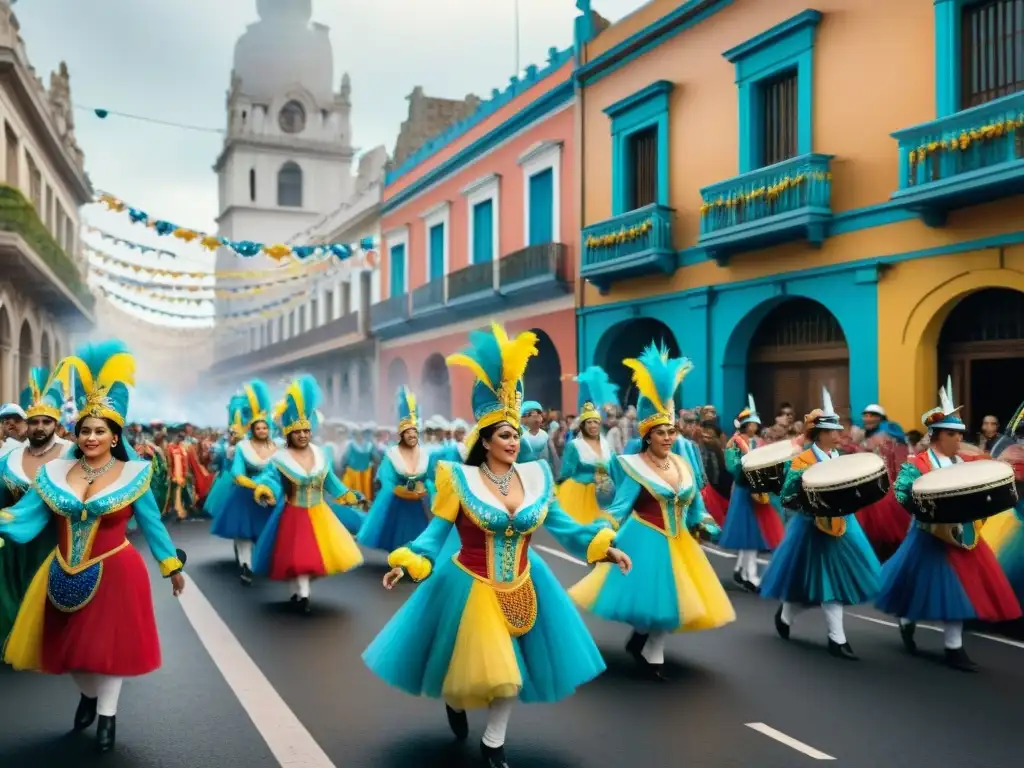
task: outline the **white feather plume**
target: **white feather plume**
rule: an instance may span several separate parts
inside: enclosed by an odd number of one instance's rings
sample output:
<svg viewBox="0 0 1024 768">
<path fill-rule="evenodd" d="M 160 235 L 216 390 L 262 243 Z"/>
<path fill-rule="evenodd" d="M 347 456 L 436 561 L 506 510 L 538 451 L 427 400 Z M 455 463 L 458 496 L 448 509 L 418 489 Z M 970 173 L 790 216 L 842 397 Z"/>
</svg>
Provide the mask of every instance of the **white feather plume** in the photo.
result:
<svg viewBox="0 0 1024 768">
<path fill-rule="evenodd" d="M 954 407 L 951 395 L 945 386 L 939 389 L 940 406 L 944 415 L 951 415 L 954 411 Z M 947 382 L 947 386 L 949 386 L 951 382 Z"/>
<path fill-rule="evenodd" d="M 748 394 L 748 408 L 752 416 L 757 413 L 756 408 L 755 402 L 752 394 Z"/>
<path fill-rule="evenodd" d="M 833 409 L 833 405 L 831 396 L 828 390 L 823 385 L 822 390 L 822 395 L 823 411 L 826 416 L 832 416 L 836 415 Z"/>
</svg>

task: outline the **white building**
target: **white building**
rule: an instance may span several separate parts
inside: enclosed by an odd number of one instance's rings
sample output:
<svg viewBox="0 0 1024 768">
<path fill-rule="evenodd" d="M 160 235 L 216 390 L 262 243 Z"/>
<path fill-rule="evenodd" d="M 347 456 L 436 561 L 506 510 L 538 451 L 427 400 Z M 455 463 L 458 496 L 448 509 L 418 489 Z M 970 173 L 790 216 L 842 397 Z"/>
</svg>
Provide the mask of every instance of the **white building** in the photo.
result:
<svg viewBox="0 0 1024 768">
<path fill-rule="evenodd" d="M 70 351 L 73 333 L 88 331 L 92 323 L 93 298 L 86 285 L 80 239 L 80 207 L 92 201 L 92 190 L 84 170 L 84 156 L 76 141 L 68 69 L 62 62 L 58 72 L 51 73 L 48 89 L 29 63 L 17 20 L 8 0 L 0 0 L 0 180 L 0 272 L 0 402 L 13 401 L 24 386 L 31 366 L 51 366 Z"/>
</svg>

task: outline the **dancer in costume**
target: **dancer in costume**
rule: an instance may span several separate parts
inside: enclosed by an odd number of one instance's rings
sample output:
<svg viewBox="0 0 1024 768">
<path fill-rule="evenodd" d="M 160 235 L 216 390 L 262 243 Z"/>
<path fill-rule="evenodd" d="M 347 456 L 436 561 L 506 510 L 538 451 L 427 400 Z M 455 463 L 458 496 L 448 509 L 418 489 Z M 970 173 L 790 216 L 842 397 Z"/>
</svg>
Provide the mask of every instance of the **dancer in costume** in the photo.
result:
<svg viewBox="0 0 1024 768">
<path fill-rule="evenodd" d="M 468 737 L 467 709 L 488 707 L 488 722 L 480 745 L 488 768 L 507 768 L 503 745 L 514 700 L 554 703 L 604 671 L 604 663 L 577 611 L 546 564 L 530 550 L 531 535 L 543 524 L 569 550 L 591 562 L 609 560 L 628 572 L 631 560 L 611 545 L 615 534 L 604 521 L 581 527 L 565 514 L 554 497 L 551 470 L 544 462 L 518 464 L 523 376 L 529 357 L 536 355 L 536 335 L 528 332 L 510 340 L 500 326 L 494 324 L 490 330 L 470 333 L 470 348 L 447 359 L 448 365 L 468 367 L 477 377 L 472 397 L 477 426 L 466 441 L 471 449 L 465 466 L 442 461 L 437 470 L 438 493 L 430 526 L 418 539 L 391 553 L 384 585 L 390 590 L 404 575 L 423 582 L 362 655 L 369 668 L 386 682 L 413 695 L 445 699 L 449 725 L 460 740 Z M 437 554 L 453 529 L 458 529 L 463 545 L 455 558 L 441 559 Z"/>
<path fill-rule="evenodd" d="M 1019 602 L 1024 604 L 1024 494 L 1020 494 L 1020 490 L 1024 484 L 1024 446 L 1017 444 L 1010 444 L 1000 451 L 999 460 L 1009 464 L 1013 467 L 1019 495 L 1021 499 L 1015 507 L 987 520 L 982 529 L 982 536 L 992 549 L 1010 584 Z M 1024 406 L 1011 422 L 1011 430 L 1018 426 Z"/>
<path fill-rule="evenodd" d="M 615 544 L 634 559 L 638 566 L 628 575 L 601 564 L 569 591 L 578 605 L 607 620 L 625 623 L 634 628 L 625 648 L 653 679 L 664 680 L 664 647 L 670 633 L 718 628 L 735 620 L 735 613 L 718 578 L 699 543 L 697 535 L 717 536 L 717 527 L 706 511 L 689 462 L 671 451 L 675 440 L 673 395 L 692 366 L 687 358 L 670 359 L 667 348 L 650 344 L 638 358 L 623 361 L 631 370 L 640 395 L 637 406 L 638 424 L 644 448 L 642 452 L 617 457 L 622 478 L 607 514 L 619 525 Z"/>
<path fill-rule="evenodd" d="M 698 489 L 703 489 L 707 481 L 699 448 L 695 443 L 680 432 L 677 426 L 671 452 L 685 459 L 692 468 Z M 629 440 L 623 452 L 625 456 L 638 454 L 645 450 L 642 437 L 636 436 Z"/>
<path fill-rule="evenodd" d="M 854 515 L 838 518 L 814 517 L 802 509 L 802 477 L 805 470 L 816 463 L 836 458 L 843 427 L 833 408 L 830 394 L 823 388 L 822 394 L 823 406 L 804 417 L 805 431 L 810 447 L 792 460 L 786 474 L 780 496 L 785 507 L 804 513 L 793 517 L 785 529 L 785 535 L 766 570 L 761 586 L 761 597 L 782 601 L 775 615 L 776 630 L 782 638 L 789 639 L 793 620 L 798 613 L 809 606 L 820 606 L 825 617 L 828 634 L 828 651 L 833 656 L 849 660 L 857 659 L 844 633 L 843 606 L 870 602 L 879 591 L 880 564 Z"/>
<path fill-rule="evenodd" d="M 272 405 L 270 392 L 266 384 L 259 380 L 252 380 L 244 386 L 242 395 L 232 399 L 233 412 L 231 420 L 234 432 L 243 437 L 234 447 L 234 455 L 228 475 L 232 481 L 224 490 L 211 493 L 209 508 L 214 518 L 210 532 L 215 536 L 233 541 L 238 558 L 240 582 L 244 585 L 251 585 L 253 573 L 253 545 L 260 537 L 269 518 L 269 510 L 255 499 L 256 479 L 266 469 L 278 450 L 271 440 L 269 423 Z"/>
<path fill-rule="evenodd" d="M 253 571 L 276 581 L 290 581 L 293 585 L 292 603 L 304 614 L 310 613 L 310 579 L 350 571 L 363 563 L 363 557 L 353 538 L 325 500 L 325 493 L 340 504 L 361 503 L 362 496 L 351 491 L 342 484 L 328 462 L 324 451 L 311 443 L 312 434 L 319 424 L 320 389 L 314 377 L 307 375 L 291 382 L 275 412 L 286 441 L 286 448 L 270 454 L 254 452 L 242 460 L 264 459 L 266 467 L 254 481 L 254 496 L 257 502 L 276 506 L 256 543 Z M 254 418 L 252 423 L 258 426 L 262 421 L 258 439 L 267 440 L 266 421 Z"/>
<path fill-rule="evenodd" d="M 0 509 L 14 505 L 29 491 L 39 468 L 53 459 L 60 458 L 70 442 L 56 436 L 56 431 L 65 398 L 62 386 L 45 368 L 33 368 L 30 372 L 29 385 L 21 392 L 21 406 L 26 414 L 28 431 L 26 443 L 0 457 Z M 52 552 L 57 543 L 56 524 L 49 524 L 32 540 L 24 544 L 9 543 L 0 548 L 0 648 L 11 631 L 23 598 L 33 578 L 42 564 Z"/>
<path fill-rule="evenodd" d="M 389 448 L 382 459 L 377 473 L 380 489 L 367 515 L 359 535 L 359 543 L 371 548 L 390 552 L 419 536 L 426 528 L 429 521 L 428 490 L 430 448 L 419 443 L 419 424 L 415 394 L 401 386 L 396 395 L 399 443 Z"/>
<path fill-rule="evenodd" d="M 71 675 L 82 694 L 74 719 L 74 730 L 85 730 L 98 718 L 97 745 L 103 753 L 114 748 L 117 706 L 123 678 L 147 674 L 161 666 L 161 656 L 147 566 L 126 537 L 127 521 L 134 516 L 164 576 L 170 579 L 175 597 L 184 589 L 183 553 L 174 548 L 149 489 L 152 468 L 149 462 L 137 460 L 129 451 L 122 434 L 134 372 L 134 360 L 121 342 L 112 341 L 86 346 L 61 363 L 60 375 L 66 387 L 75 375 L 76 402 L 80 416 L 75 429 L 77 444 L 71 458 L 51 460 L 38 470 L 33 488 L 16 505 L 0 512 L 0 536 L 23 544 L 35 538 L 55 518 L 58 529 L 58 544 L 32 580 L 3 653 L 5 661 L 17 669 Z"/>
<path fill-rule="evenodd" d="M 222 508 L 224 497 L 234 484 L 234 480 L 231 469 L 237 443 L 246 437 L 248 431 L 243 420 L 243 410 L 245 406 L 245 395 L 237 394 L 231 398 L 227 405 L 228 421 L 228 435 L 220 437 L 211 450 L 211 470 L 216 474 L 204 507 L 215 520 Z"/>
<path fill-rule="evenodd" d="M 373 425 L 365 424 L 353 430 L 341 462 L 345 467 L 342 479 L 343 483 L 352 490 L 362 493 L 369 500 L 373 500 L 373 467 L 375 448 L 372 440 L 373 434 Z"/>
<path fill-rule="evenodd" d="M 523 403 L 521 420 L 522 424 L 522 439 L 524 451 L 524 455 L 520 463 L 541 460 L 548 462 L 550 467 L 555 468 L 555 454 L 550 441 L 550 435 L 543 427 L 543 406 L 537 401 L 531 400 Z"/>
<path fill-rule="evenodd" d="M 974 671 L 978 668 L 963 649 L 963 622 L 971 620 L 994 622 L 1010 621 L 1021 616 L 1020 604 L 988 543 L 979 535 L 984 521 L 964 524 L 931 524 L 915 519 L 904 541 L 882 569 L 882 586 L 876 604 L 879 609 L 900 618 L 900 634 L 905 647 L 911 653 L 917 653 L 915 630 L 917 621 L 937 621 L 943 624 L 945 658 L 948 666 L 965 671 Z M 925 473 L 961 462 L 958 452 L 965 426 L 959 415 L 961 407 L 954 405 L 951 379 L 947 379 L 947 385 L 939 390 L 940 406 L 921 416 L 930 437 L 929 448 L 903 465 L 896 482 L 896 498 L 910 513 L 916 511 L 912 490 L 914 481 Z"/>
<path fill-rule="evenodd" d="M 884 562 L 896 551 L 906 535 L 912 522 L 911 516 L 895 498 L 895 483 L 901 467 L 907 461 L 909 453 L 906 436 L 899 424 L 889 421 L 885 410 L 880 404 L 870 404 L 861 413 L 866 437 L 861 448 L 876 453 L 885 463 L 890 483 L 890 490 L 883 499 L 857 512 L 857 519 L 880 560 Z"/>
<path fill-rule="evenodd" d="M 611 502 L 618 480 L 618 463 L 608 443 L 601 433 L 603 419 L 601 409 L 609 406 L 618 407 L 617 386 L 611 383 L 606 372 L 600 366 L 592 366 L 574 379 L 578 382 L 579 435 L 567 442 L 563 454 L 557 494 L 561 507 L 580 524 L 589 524 L 602 517 L 602 507 Z"/>
<path fill-rule="evenodd" d="M 737 558 L 733 576 L 734 582 L 748 591 L 756 593 L 760 588 L 761 580 L 758 575 L 757 555 L 759 551 L 774 551 L 782 541 L 784 530 L 782 518 L 771 502 L 769 495 L 754 493 L 742 469 L 742 457 L 763 444 L 758 435 L 761 423 L 752 394 L 748 396 L 748 407 L 739 412 L 735 421 L 737 431 L 729 441 L 725 450 L 726 468 L 734 480 L 722 535 L 718 543 L 722 548 L 737 551 Z"/>
</svg>

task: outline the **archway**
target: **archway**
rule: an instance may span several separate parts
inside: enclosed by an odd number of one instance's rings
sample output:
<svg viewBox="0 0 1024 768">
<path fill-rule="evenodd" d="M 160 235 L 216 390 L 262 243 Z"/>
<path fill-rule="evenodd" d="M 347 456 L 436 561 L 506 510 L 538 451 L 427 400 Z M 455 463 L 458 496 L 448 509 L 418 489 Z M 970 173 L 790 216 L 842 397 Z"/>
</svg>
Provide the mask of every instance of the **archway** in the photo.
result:
<svg viewBox="0 0 1024 768">
<path fill-rule="evenodd" d="M 1019 383 L 1024 377 L 1024 293 L 1008 288 L 987 288 L 968 294 L 953 307 L 942 325 L 938 343 L 938 381 L 935 388 L 945 383 L 947 376 L 952 378 L 956 405 L 964 405 L 963 417 L 972 433 L 977 432 L 983 417 L 988 414 L 996 415 L 1003 424 L 1014 414 L 1021 400 Z"/>
<path fill-rule="evenodd" d="M 793 406 L 798 418 L 821 405 L 821 391 L 823 386 L 829 389 L 836 412 L 844 416 L 850 416 L 850 378 L 849 351 L 845 335 L 836 317 L 823 304 L 807 298 L 797 297 L 788 299 L 774 306 L 762 319 L 755 329 L 748 348 L 746 377 L 748 390 L 754 397 L 763 422 L 770 425 L 780 404 L 787 402 Z M 730 403 L 727 412 L 738 410 L 743 405 Z"/>
<path fill-rule="evenodd" d="M 8 383 L 10 368 L 10 354 L 12 349 L 11 324 L 6 307 L 0 305 L 0 402 L 5 402 L 9 399 L 6 391 Z"/>
<path fill-rule="evenodd" d="M 525 399 L 538 401 L 546 409 L 563 410 L 562 391 L 562 366 L 556 346 L 548 334 L 542 330 L 535 328 L 531 329 L 538 337 L 538 355 L 530 360 L 524 378 Z M 575 411 L 575 405 L 567 406 L 569 411 Z"/>
<path fill-rule="evenodd" d="M 40 350 L 40 365 L 49 371 L 52 367 L 51 343 L 49 333 L 44 330 L 41 337 Z"/>
<path fill-rule="evenodd" d="M 442 355 L 435 352 L 426 359 L 421 377 L 422 385 L 420 395 L 423 405 L 419 412 L 423 418 L 428 418 L 434 415 L 439 415 L 445 418 L 451 418 L 451 387 L 448 368 Z"/>
<path fill-rule="evenodd" d="M 408 369 L 404 359 L 396 357 L 389 363 L 387 371 L 387 382 L 393 399 L 399 387 L 408 386 L 409 380 Z"/>
<path fill-rule="evenodd" d="M 27 383 L 34 360 L 35 355 L 31 329 L 27 320 L 22 322 L 19 344 L 19 376 L 16 388 L 22 387 Z"/>
<path fill-rule="evenodd" d="M 619 386 L 618 394 L 623 407 L 637 403 L 637 392 L 632 383 L 632 372 L 621 363 L 625 359 L 638 357 L 646 346 L 652 343 L 664 343 L 672 357 L 677 357 L 681 354 L 679 346 L 671 329 L 661 321 L 651 318 L 642 317 L 624 322 L 609 329 L 601 338 L 595 351 L 595 364 L 604 368 L 612 382 Z"/>
</svg>

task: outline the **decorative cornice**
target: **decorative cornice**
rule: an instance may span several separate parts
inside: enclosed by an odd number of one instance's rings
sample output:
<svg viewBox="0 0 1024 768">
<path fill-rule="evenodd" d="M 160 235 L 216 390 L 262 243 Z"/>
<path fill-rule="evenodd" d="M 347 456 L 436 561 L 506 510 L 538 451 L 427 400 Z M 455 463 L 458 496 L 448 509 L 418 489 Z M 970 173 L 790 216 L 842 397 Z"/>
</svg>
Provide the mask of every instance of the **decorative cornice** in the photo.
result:
<svg viewBox="0 0 1024 768">
<path fill-rule="evenodd" d="M 469 196 L 492 184 L 500 183 L 501 175 L 497 173 L 490 173 L 468 184 L 459 191 L 462 196 Z"/>
<path fill-rule="evenodd" d="M 560 151 L 564 145 L 563 140 L 549 140 L 539 142 L 529 148 L 517 158 L 517 164 L 521 166 L 529 163 L 539 157 L 549 152 L 556 151 Z"/>
</svg>

